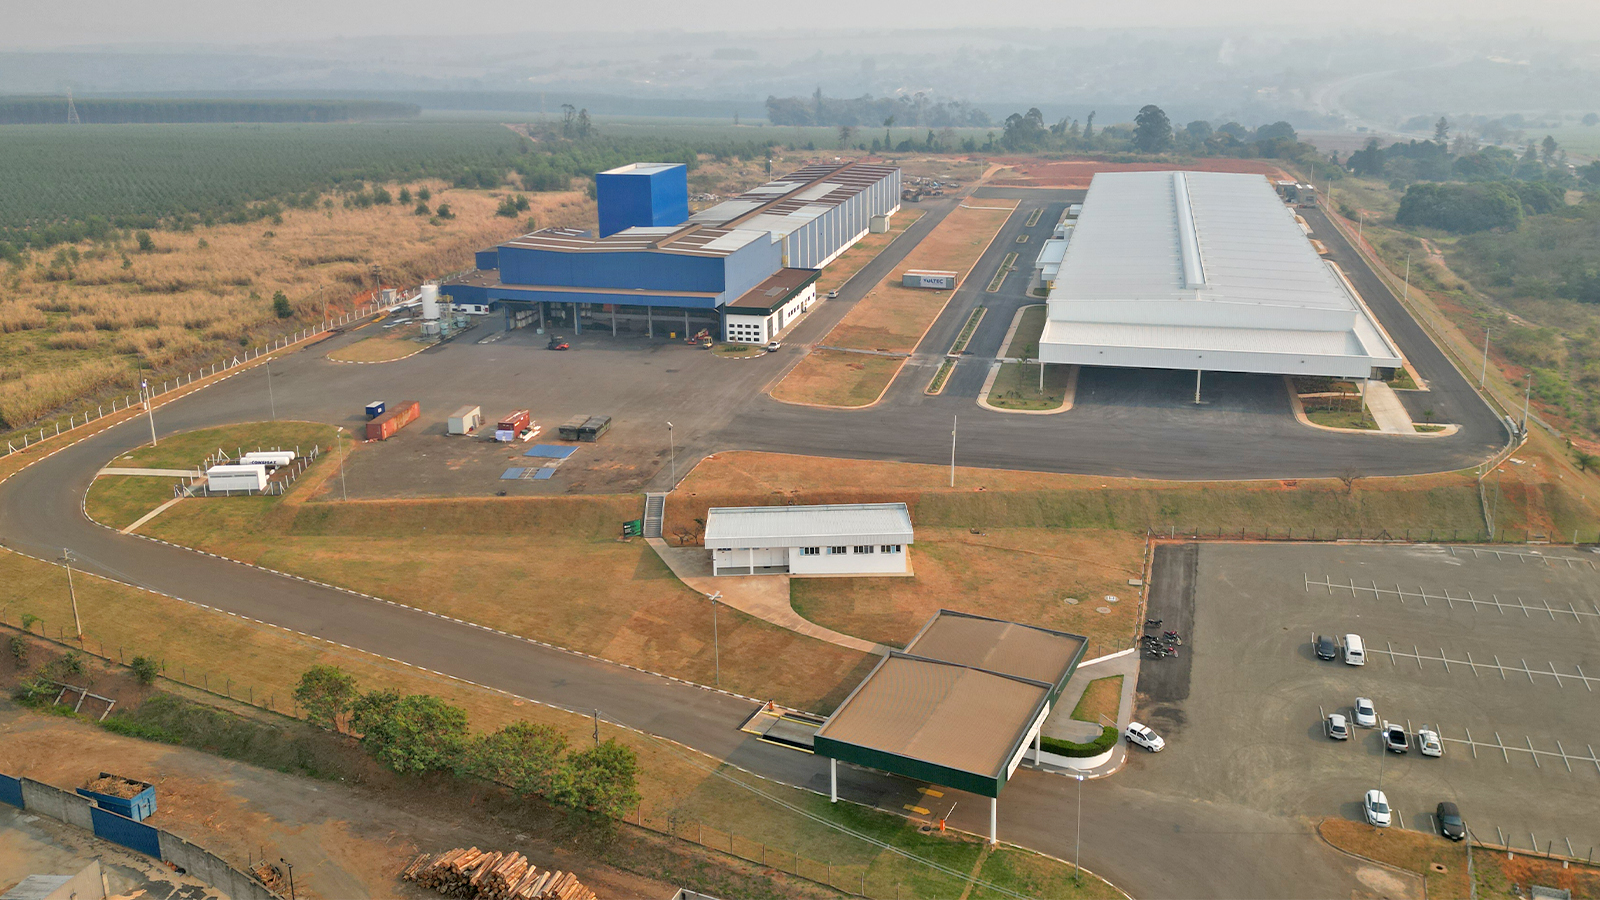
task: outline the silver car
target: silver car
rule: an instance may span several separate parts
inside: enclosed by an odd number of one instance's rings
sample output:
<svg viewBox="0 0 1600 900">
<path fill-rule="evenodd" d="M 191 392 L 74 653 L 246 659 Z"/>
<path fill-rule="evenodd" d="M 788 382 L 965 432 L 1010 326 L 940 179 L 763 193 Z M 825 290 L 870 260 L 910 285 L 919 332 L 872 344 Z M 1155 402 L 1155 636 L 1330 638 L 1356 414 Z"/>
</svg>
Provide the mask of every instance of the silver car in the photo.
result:
<svg viewBox="0 0 1600 900">
<path fill-rule="evenodd" d="M 1374 727 L 1378 726 L 1378 720 L 1373 702 L 1370 698 L 1357 697 L 1354 703 L 1353 712 L 1355 724 L 1361 727 Z"/>
<path fill-rule="evenodd" d="M 1366 792 L 1363 804 L 1363 812 L 1368 824 L 1378 827 L 1389 827 L 1391 823 L 1391 811 L 1385 793 L 1380 790 L 1374 789 Z"/>
<path fill-rule="evenodd" d="M 1350 730 L 1348 722 L 1344 715 L 1337 713 L 1333 713 L 1328 715 L 1325 721 L 1325 727 L 1328 738 L 1336 740 L 1348 740 L 1350 736 Z"/>
</svg>

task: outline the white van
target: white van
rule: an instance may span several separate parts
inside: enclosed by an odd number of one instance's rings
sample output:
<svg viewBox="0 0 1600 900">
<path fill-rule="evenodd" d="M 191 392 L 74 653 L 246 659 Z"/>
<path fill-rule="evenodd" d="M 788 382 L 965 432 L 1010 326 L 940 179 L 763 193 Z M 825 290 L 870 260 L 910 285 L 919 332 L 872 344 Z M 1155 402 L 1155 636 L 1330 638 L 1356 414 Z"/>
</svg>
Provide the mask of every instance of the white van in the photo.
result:
<svg viewBox="0 0 1600 900">
<path fill-rule="evenodd" d="M 1344 636 L 1344 661 L 1347 665 L 1358 666 L 1365 665 L 1365 654 L 1363 641 L 1359 635 L 1351 633 Z"/>
</svg>

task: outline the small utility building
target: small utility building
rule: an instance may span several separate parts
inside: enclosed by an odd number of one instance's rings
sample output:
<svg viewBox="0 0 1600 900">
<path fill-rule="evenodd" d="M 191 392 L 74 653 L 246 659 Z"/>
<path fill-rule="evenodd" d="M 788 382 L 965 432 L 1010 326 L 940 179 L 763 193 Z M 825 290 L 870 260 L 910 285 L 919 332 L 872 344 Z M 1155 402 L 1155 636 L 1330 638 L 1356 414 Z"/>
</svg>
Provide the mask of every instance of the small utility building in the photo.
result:
<svg viewBox="0 0 1600 900">
<path fill-rule="evenodd" d="M 1100 366 L 1323 376 L 1365 380 L 1403 366 L 1400 353 L 1335 265 L 1320 258 L 1293 214 L 1263 176 L 1197 172 L 1126 172 L 1095 175 L 1052 284 L 1039 352 L 1044 362 Z"/>
<path fill-rule="evenodd" d="M 712 553 L 713 575 L 791 574 L 796 575 L 909 575 L 908 550 L 914 539 L 908 508 L 904 503 L 712 508 L 707 515 L 703 545 Z"/>
<path fill-rule="evenodd" d="M 838 761 L 990 797 L 990 842 L 997 838 L 997 798 L 1032 743 L 1036 759 L 1041 728 L 1084 654 L 1087 640 L 1080 636 L 943 609 L 932 618 L 903 651 L 890 652 L 846 699 L 814 736 L 814 753 L 830 759 L 830 797 L 838 801 Z"/>
</svg>

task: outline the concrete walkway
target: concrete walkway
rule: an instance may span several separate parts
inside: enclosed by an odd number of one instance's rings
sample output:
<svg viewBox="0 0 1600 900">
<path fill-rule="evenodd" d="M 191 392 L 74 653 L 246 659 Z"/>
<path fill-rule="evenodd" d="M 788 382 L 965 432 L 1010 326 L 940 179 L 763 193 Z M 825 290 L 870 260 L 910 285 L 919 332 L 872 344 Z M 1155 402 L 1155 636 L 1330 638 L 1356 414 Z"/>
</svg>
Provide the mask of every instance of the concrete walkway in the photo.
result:
<svg viewBox="0 0 1600 900">
<path fill-rule="evenodd" d="M 1117 722 L 1119 734 L 1125 730 L 1132 719 L 1141 656 L 1136 649 L 1119 655 L 1106 656 L 1081 664 L 1063 691 L 1057 705 L 1043 726 L 1042 733 L 1055 738 L 1083 743 L 1098 737 L 1103 726 L 1071 719 L 1071 714 L 1090 682 L 1100 678 L 1122 675 L 1123 679 Z M 1107 775 L 1119 770 L 1125 761 L 1128 746 L 1125 741 L 1119 741 L 1112 750 L 1112 756 L 1105 764 L 1082 773 L 1091 778 Z M 1038 765 L 1043 771 L 1074 773 L 1070 770 L 1048 765 Z"/>
<path fill-rule="evenodd" d="M 1368 381 L 1365 388 L 1366 403 L 1380 431 L 1384 433 L 1414 435 L 1418 434 L 1408 413 L 1391 386 L 1385 383 L 1376 381 Z"/>
<path fill-rule="evenodd" d="M 155 468 L 135 468 L 107 467 L 100 470 L 97 475 L 180 477 L 194 477 L 197 473 L 193 470 L 186 470 Z"/>
<path fill-rule="evenodd" d="M 708 551 L 698 547 L 672 547 L 664 539 L 650 538 L 646 540 L 678 578 L 692 589 L 707 596 L 720 591 L 722 604 L 791 631 L 854 650 L 882 655 L 888 654 L 888 648 L 817 625 L 796 613 L 790 604 L 789 576 L 785 574 L 746 576 L 713 576 Z"/>
</svg>

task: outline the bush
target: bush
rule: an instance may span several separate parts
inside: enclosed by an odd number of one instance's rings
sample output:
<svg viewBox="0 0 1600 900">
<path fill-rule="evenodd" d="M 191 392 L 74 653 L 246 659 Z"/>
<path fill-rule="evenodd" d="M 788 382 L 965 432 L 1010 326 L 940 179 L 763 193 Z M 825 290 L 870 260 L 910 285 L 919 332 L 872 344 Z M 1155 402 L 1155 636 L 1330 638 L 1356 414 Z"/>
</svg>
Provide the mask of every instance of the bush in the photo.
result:
<svg viewBox="0 0 1600 900">
<path fill-rule="evenodd" d="M 294 692 L 295 701 L 305 710 L 308 721 L 328 729 L 337 729 L 342 717 L 348 714 L 359 695 L 354 677 L 336 666 L 318 665 L 304 672 Z"/>
<path fill-rule="evenodd" d="M 10 651 L 16 666 L 20 668 L 26 665 L 30 648 L 29 644 L 22 636 L 14 635 L 9 640 Z"/>
<path fill-rule="evenodd" d="M 140 251 L 145 253 L 152 252 L 155 248 L 155 244 L 149 232 L 141 230 L 136 233 L 135 237 Z"/>
<path fill-rule="evenodd" d="M 464 709 L 445 703 L 442 699 L 427 695 L 400 696 L 396 691 L 373 691 L 360 697 L 352 706 L 351 727 L 361 734 L 360 744 L 369 754 L 396 772 L 417 774 L 456 769 L 461 765 L 467 738 L 467 715 Z"/>
<path fill-rule="evenodd" d="M 281 319 L 290 318 L 293 314 L 293 309 L 287 296 L 281 290 L 274 293 L 272 303 L 273 309 L 276 316 Z"/>
<path fill-rule="evenodd" d="M 129 665 L 140 684 L 148 685 L 153 683 L 159 674 L 159 668 L 156 662 L 144 656 L 135 656 Z"/>
<path fill-rule="evenodd" d="M 1089 743 L 1078 743 L 1044 736 L 1040 738 L 1041 749 L 1061 756 L 1076 758 L 1084 758 L 1098 756 L 1115 746 L 1121 735 L 1116 727 L 1106 726 L 1099 737 Z"/>
<path fill-rule="evenodd" d="M 525 722 L 514 722 L 477 740 L 468 751 L 466 769 L 480 777 L 507 785 L 520 796 L 551 796 L 567 745 L 566 737 L 551 726 Z"/>
<path fill-rule="evenodd" d="M 636 788 L 637 759 L 634 751 L 611 738 L 595 747 L 568 755 L 560 769 L 555 787 L 555 800 L 572 809 L 607 819 L 620 820 L 641 801 Z"/>
<path fill-rule="evenodd" d="M 1430 227 L 1461 234 L 1479 232 L 1497 228 L 1517 229 L 1523 219 L 1523 202 L 1512 189 L 1501 183 L 1477 182 L 1461 184 L 1412 184 L 1402 199 L 1395 220 L 1400 225 Z"/>
</svg>

